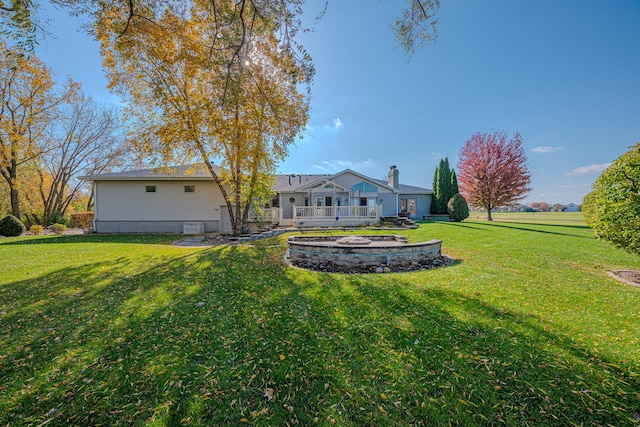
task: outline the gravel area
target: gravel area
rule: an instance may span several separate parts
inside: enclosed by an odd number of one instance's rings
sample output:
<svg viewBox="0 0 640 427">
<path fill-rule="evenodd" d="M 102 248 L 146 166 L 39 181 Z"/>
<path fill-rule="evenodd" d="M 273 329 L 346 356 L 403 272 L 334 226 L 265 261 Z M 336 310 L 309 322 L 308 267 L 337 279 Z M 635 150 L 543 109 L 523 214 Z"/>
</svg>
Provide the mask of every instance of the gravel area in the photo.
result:
<svg viewBox="0 0 640 427">
<path fill-rule="evenodd" d="M 344 266 L 328 262 L 319 263 L 292 261 L 286 259 L 287 263 L 295 267 L 303 269 L 322 272 L 355 274 L 362 273 L 391 273 L 406 272 L 424 270 L 428 270 L 446 266 L 450 266 L 458 262 L 454 259 L 447 256 L 441 256 L 432 259 L 419 262 L 394 263 L 389 265 L 382 264 L 378 266 L 354 267 Z"/>
<path fill-rule="evenodd" d="M 631 285 L 635 286 L 640 287 L 640 271 L 636 270 L 615 270 L 613 271 L 609 271 L 608 275 L 618 280 Z"/>
</svg>

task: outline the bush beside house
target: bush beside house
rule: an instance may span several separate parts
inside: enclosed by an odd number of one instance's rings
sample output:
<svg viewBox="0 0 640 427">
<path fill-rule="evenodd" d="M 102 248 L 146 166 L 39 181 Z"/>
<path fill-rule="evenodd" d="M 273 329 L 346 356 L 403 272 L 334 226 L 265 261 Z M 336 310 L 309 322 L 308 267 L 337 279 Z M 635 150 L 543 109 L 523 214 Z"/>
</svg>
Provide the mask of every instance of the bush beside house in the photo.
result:
<svg viewBox="0 0 640 427">
<path fill-rule="evenodd" d="M 94 212 L 78 212 L 70 214 L 70 226 L 74 228 L 88 229 L 92 229 L 92 224 L 94 217 Z"/>
</svg>

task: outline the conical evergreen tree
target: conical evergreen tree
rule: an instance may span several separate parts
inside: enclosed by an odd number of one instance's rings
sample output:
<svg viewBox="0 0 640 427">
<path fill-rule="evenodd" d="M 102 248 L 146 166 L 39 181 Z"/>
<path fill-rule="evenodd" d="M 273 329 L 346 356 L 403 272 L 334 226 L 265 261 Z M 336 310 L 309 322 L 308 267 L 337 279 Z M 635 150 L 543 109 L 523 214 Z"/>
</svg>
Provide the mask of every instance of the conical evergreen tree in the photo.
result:
<svg viewBox="0 0 640 427">
<path fill-rule="evenodd" d="M 455 171 L 455 170 L 452 169 L 451 172 L 451 189 L 452 193 L 451 197 L 455 196 L 454 195 L 459 193 L 459 188 L 457 178 Z"/>
<path fill-rule="evenodd" d="M 433 190 L 433 194 L 432 196 L 430 212 L 433 214 L 437 214 L 438 206 L 437 198 L 437 194 L 440 178 L 439 180 L 440 174 L 440 165 L 435 168 L 436 169 L 434 173 L 433 184 L 432 188 Z"/>
<path fill-rule="evenodd" d="M 441 214 L 447 214 L 448 212 L 447 206 L 450 199 L 453 195 L 451 188 L 451 170 L 448 159 L 446 156 L 442 163 L 441 170 L 441 179 L 440 200 L 439 202 Z"/>
<path fill-rule="evenodd" d="M 432 213 L 437 214 L 447 214 L 447 204 L 452 195 L 450 194 L 451 180 L 448 158 L 440 159 L 440 164 L 436 170 L 436 174 L 434 178 L 434 187 L 433 206 Z"/>
<path fill-rule="evenodd" d="M 431 212 L 433 214 L 447 214 L 447 206 L 449 201 L 455 194 L 459 193 L 458 183 L 456 174 L 454 170 L 450 168 L 448 158 L 440 159 L 440 162 L 434 173 L 433 188 L 434 193 L 432 197 Z"/>
</svg>

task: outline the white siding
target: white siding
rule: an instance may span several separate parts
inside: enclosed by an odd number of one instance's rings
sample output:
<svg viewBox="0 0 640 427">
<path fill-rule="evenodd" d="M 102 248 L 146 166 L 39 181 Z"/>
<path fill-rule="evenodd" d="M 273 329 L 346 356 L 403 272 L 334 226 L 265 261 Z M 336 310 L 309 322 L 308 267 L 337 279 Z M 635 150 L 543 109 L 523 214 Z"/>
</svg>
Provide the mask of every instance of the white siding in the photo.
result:
<svg viewBox="0 0 640 427">
<path fill-rule="evenodd" d="M 209 220 L 220 220 L 220 206 L 225 203 L 221 193 L 214 182 L 210 181 L 141 181 L 97 181 L 96 201 L 99 208 L 97 220 L 105 221 L 116 220 L 136 221 L 141 220 L 153 221 L 158 220 L 200 221 Z M 184 193 L 184 185 L 195 185 L 195 193 Z M 146 185 L 156 185 L 156 193 L 146 193 Z"/>
</svg>

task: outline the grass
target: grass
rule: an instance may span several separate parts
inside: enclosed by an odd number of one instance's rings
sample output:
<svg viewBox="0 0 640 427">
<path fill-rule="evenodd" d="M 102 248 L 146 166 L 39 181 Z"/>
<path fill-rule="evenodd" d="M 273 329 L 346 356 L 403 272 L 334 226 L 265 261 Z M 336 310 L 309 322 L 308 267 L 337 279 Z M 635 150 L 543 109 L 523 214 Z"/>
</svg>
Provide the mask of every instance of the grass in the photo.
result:
<svg viewBox="0 0 640 427">
<path fill-rule="evenodd" d="M 40 236 L 0 239 L 0 424 L 5 425 L 351 425 L 638 425 L 640 414 L 640 289 L 610 280 L 606 269 L 640 269 L 640 257 L 615 250 L 596 240 L 584 224 L 563 224 L 534 218 L 504 222 L 422 223 L 419 229 L 403 232 L 413 241 L 442 238 L 445 253 L 462 261 L 453 267 L 403 274 L 355 275 L 322 274 L 287 268 L 282 261 L 287 236 L 232 247 L 178 248 L 170 245 L 172 236 Z"/>
<path fill-rule="evenodd" d="M 516 222 L 536 224 L 573 225 L 583 227 L 585 226 L 584 219 L 582 212 L 492 212 L 492 217 L 494 221 L 505 222 Z M 472 211 L 468 220 L 484 220 L 487 216 L 487 212 L 477 211 Z"/>
</svg>

